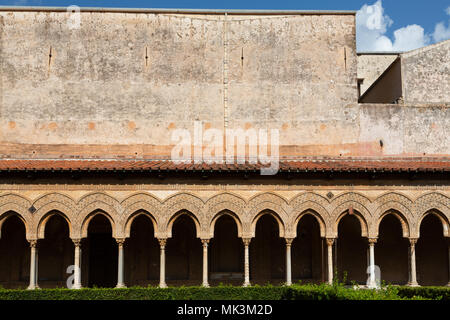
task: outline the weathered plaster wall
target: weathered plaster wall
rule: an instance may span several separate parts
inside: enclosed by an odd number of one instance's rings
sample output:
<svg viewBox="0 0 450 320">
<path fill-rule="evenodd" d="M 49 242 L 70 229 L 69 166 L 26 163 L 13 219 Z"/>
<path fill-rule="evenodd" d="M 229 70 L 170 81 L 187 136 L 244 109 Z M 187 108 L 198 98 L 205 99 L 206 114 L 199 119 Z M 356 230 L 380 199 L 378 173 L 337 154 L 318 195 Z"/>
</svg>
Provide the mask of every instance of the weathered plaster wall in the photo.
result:
<svg viewBox="0 0 450 320">
<path fill-rule="evenodd" d="M 445 103 L 450 104 L 450 39 L 443 42 L 423 48 L 412 51 L 401 55 L 402 65 L 402 71 L 404 98 L 405 103 L 415 104 L 428 103 Z"/>
<path fill-rule="evenodd" d="M 285 156 L 366 156 L 423 154 L 424 143 L 428 154 L 449 154 L 448 139 L 444 129 L 449 121 L 448 108 L 417 109 L 413 107 L 357 105 L 355 24 L 353 15 L 310 15 L 264 16 L 229 15 L 225 23 L 225 15 L 149 13 L 81 13 L 81 29 L 70 29 L 67 23 L 68 14 L 64 12 L 0 12 L 0 156 L 5 157 L 110 157 L 169 158 L 172 146 L 171 135 L 174 129 L 187 128 L 193 134 L 194 121 L 202 121 L 204 129 L 247 128 L 280 129 L 281 154 Z M 393 138 L 409 136 L 406 142 L 387 141 L 387 148 L 379 147 L 380 135 Z M 429 131 L 432 139 L 416 133 Z M 424 120 L 429 126 L 422 127 Z M 400 118 L 391 116 L 401 114 Z"/>
<path fill-rule="evenodd" d="M 358 54 L 357 59 L 357 75 L 358 79 L 363 79 L 363 83 L 361 85 L 361 95 L 363 95 L 366 91 L 379 77 L 394 61 L 398 56 L 397 54 Z"/>
</svg>

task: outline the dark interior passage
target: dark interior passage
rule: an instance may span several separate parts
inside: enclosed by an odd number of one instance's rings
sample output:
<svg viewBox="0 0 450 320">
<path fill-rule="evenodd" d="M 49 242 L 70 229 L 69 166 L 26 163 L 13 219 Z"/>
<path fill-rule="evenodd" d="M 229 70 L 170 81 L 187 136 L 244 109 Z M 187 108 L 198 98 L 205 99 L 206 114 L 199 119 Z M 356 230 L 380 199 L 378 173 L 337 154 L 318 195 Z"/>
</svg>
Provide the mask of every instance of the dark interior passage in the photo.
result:
<svg viewBox="0 0 450 320">
<path fill-rule="evenodd" d="M 82 265 L 86 266 L 88 270 L 88 276 L 87 283 L 89 287 L 116 287 L 117 281 L 118 246 L 112 235 L 112 229 L 109 221 L 103 214 L 98 214 L 89 222 L 88 233 L 88 237 L 83 243 L 83 260 L 87 259 L 86 265 L 82 260 Z M 82 271 L 82 280 L 83 278 L 83 269 Z"/>
<path fill-rule="evenodd" d="M 238 238 L 238 231 L 236 223 L 234 219 L 228 215 L 223 215 L 215 222 L 214 237 L 210 240 L 209 263 L 209 281 L 211 285 L 220 284 L 218 283 L 239 285 L 243 283 L 244 277 L 244 246 L 241 238 Z"/>
<path fill-rule="evenodd" d="M 203 263 L 202 258 L 202 244 L 200 239 L 196 238 L 196 230 L 194 221 L 190 216 L 183 214 L 176 219 L 173 224 L 172 234 L 172 238 L 168 239 L 166 249 L 166 281 L 168 285 L 197 285 L 201 284 Z"/>
<path fill-rule="evenodd" d="M 416 247 L 417 280 L 420 286 L 445 286 L 449 281 L 449 269 L 448 245 L 443 233 L 443 225 L 439 218 L 433 214 L 428 214 L 422 221 L 420 228 L 420 236 L 417 242 Z"/>
<path fill-rule="evenodd" d="M 152 222 L 148 216 L 140 215 L 134 219 L 131 226 L 130 237 L 126 241 L 124 251 L 124 264 L 125 282 L 127 286 L 141 286 L 156 285 L 159 283 L 160 261 L 160 249 L 158 241 L 154 236 L 154 230 Z"/>
<path fill-rule="evenodd" d="M 340 220 L 338 228 L 338 237 L 335 242 L 337 257 L 337 267 L 338 277 L 340 281 L 345 281 L 346 284 L 350 284 L 353 282 L 363 285 L 367 283 L 367 254 L 368 244 L 367 239 L 361 236 L 361 227 L 359 219 L 356 216 L 347 214 Z"/>
<path fill-rule="evenodd" d="M 387 214 L 382 220 L 379 227 L 379 233 L 377 242 L 375 245 L 375 264 L 379 266 L 381 274 L 381 280 L 387 284 L 404 285 L 408 283 L 408 262 L 409 240 L 402 237 L 402 228 L 400 220 L 395 216 L 391 214 Z"/>
<path fill-rule="evenodd" d="M 320 228 L 319 224 L 314 216 L 307 214 L 301 218 L 297 226 L 297 237 L 292 241 L 291 256 L 291 269 L 293 284 L 300 279 L 303 283 L 308 282 L 320 282 L 322 279 L 322 240 L 320 236 Z"/>
<path fill-rule="evenodd" d="M 67 268 L 71 265 L 73 265 L 74 255 L 74 246 L 69 235 L 69 226 L 66 220 L 58 214 L 55 214 L 50 217 L 45 226 L 45 234 L 44 239 L 40 239 L 38 245 L 38 275 L 39 279 L 38 283 L 41 288 L 64 287 L 66 286 L 66 280 L 73 273 L 67 274 Z"/>
<path fill-rule="evenodd" d="M 0 285 L 5 288 L 10 289 L 24 289 L 29 285 L 30 251 L 29 244 L 26 239 L 26 234 L 25 225 L 19 217 L 15 215 L 11 215 L 4 222 L 1 229 L 0 248 Z"/>
<path fill-rule="evenodd" d="M 265 283 L 279 284 L 285 281 L 285 275 L 286 257 L 285 252 L 286 250 L 285 239 L 279 237 L 279 226 L 274 217 L 269 214 L 265 214 L 257 221 L 255 233 L 255 237 L 251 241 L 249 250 L 250 258 L 250 280 L 252 284 L 267 284 Z"/>
</svg>

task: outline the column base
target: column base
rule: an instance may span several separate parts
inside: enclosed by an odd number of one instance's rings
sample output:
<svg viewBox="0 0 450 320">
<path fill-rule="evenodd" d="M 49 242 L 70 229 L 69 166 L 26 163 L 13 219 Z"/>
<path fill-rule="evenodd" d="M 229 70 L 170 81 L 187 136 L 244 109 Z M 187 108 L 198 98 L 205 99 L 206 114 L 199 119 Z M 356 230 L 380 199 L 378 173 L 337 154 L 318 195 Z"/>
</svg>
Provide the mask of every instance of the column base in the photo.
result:
<svg viewBox="0 0 450 320">
<path fill-rule="evenodd" d="M 121 284 L 117 284 L 115 288 L 126 288 L 126 285 L 122 283 Z"/>
<path fill-rule="evenodd" d="M 247 287 L 251 286 L 251 283 L 249 282 L 244 282 L 243 287 Z"/>
<path fill-rule="evenodd" d="M 167 288 L 168 287 L 166 283 L 160 283 L 159 286 L 159 288 Z"/>
<path fill-rule="evenodd" d="M 420 285 L 416 282 L 412 283 L 414 282 L 409 282 L 407 285 L 407 286 L 412 287 L 420 287 Z"/>
<path fill-rule="evenodd" d="M 208 283 L 204 283 L 203 282 L 202 287 L 209 288 L 210 287 Z"/>
<path fill-rule="evenodd" d="M 74 284 L 72 287 L 72 289 L 82 289 L 82 288 L 81 284 Z"/>
<path fill-rule="evenodd" d="M 27 290 L 35 290 L 36 288 L 36 286 L 32 286 L 30 284 L 27 288 Z"/>
<path fill-rule="evenodd" d="M 450 287 L 450 282 L 445 286 Z"/>
</svg>

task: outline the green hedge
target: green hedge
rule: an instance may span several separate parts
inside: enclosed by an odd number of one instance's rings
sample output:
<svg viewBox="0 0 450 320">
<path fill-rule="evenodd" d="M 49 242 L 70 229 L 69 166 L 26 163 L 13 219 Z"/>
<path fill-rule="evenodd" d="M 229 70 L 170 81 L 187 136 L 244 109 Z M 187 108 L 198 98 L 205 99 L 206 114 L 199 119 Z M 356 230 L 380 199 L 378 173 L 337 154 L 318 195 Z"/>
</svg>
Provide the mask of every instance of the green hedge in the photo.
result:
<svg viewBox="0 0 450 320">
<path fill-rule="evenodd" d="M 413 298 L 418 296 L 429 299 L 450 301 L 450 287 L 398 287 L 398 294 L 406 298 Z"/>
<path fill-rule="evenodd" d="M 145 288 L 137 287 L 120 289 L 102 288 L 83 289 L 77 290 L 61 289 L 15 290 L 0 289 L 0 300 L 400 300 L 419 299 L 450 300 L 450 288 L 434 287 L 421 287 L 417 288 L 388 286 L 380 290 L 357 289 L 347 288 L 342 285 L 295 285 L 288 287 L 262 286 L 253 286 L 248 288 L 227 286 L 221 286 L 209 288 L 197 287 L 175 287 L 163 289 L 153 287 Z"/>
</svg>

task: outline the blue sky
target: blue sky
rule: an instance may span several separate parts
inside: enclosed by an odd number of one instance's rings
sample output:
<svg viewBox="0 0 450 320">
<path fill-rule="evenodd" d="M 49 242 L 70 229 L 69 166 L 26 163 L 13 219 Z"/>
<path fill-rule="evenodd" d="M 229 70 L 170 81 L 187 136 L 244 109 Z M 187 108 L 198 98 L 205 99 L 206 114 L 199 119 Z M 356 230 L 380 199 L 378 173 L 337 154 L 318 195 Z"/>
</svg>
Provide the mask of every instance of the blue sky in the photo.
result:
<svg viewBox="0 0 450 320">
<path fill-rule="evenodd" d="M 216 9 L 254 9 L 325 10 L 363 10 L 359 16 L 358 39 L 358 51 L 400 51 L 409 50 L 439 41 L 450 39 L 450 0 L 434 0 L 430 1 L 420 0 L 385 0 L 381 1 L 369 0 L 347 0 L 343 1 L 329 0 L 260 0 L 246 1 L 230 0 L 226 1 L 200 0 L 157 0 L 151 1 L 129 0 L 105 0 L 99 1 L 77 0 L 62 1 L 52 0 L 0 0 L 0 5 L 56 6 L 62 6 L 77 5 L 81 7 L 127 7 L 150 8 L 193 8 Z M 373 14 L 379 14 L 377 21 L 377 28 L 367 28 L 366 19 L 373 20 Z"/>
</svg>

